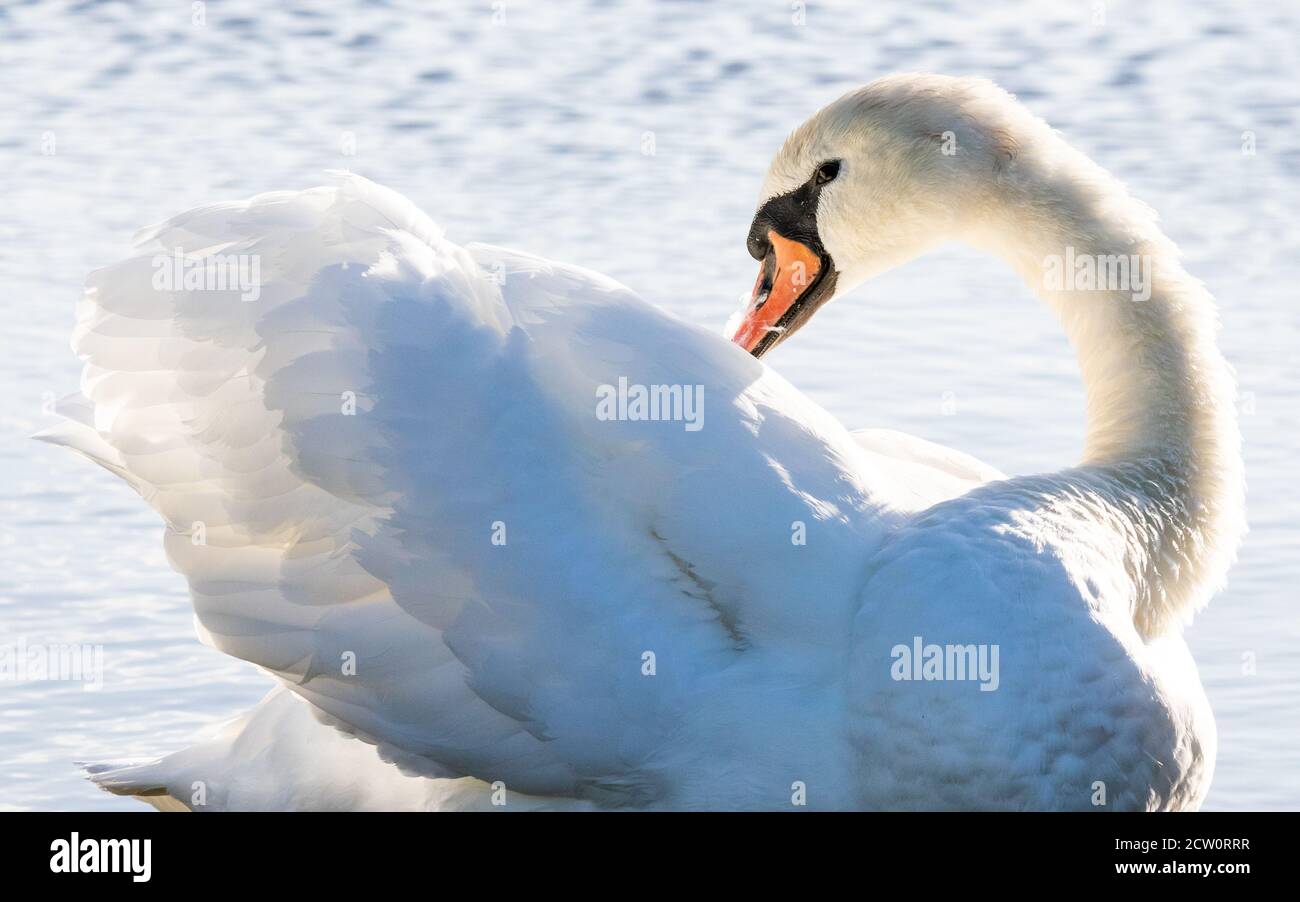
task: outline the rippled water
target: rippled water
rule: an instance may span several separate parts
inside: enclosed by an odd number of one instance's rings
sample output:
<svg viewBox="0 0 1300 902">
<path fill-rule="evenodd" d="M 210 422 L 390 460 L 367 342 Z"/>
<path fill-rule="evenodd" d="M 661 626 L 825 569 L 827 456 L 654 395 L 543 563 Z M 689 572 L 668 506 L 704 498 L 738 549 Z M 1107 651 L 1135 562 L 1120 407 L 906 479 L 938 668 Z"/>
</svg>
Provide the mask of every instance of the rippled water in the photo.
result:
<svg viewBox="0 0 1300 902">
<path fill-rule="evenodd" d="M 326 168 L 352 168 L 408 194 L 459 238 L 508 244 L 603 271 L 681 315 L 719 327 L 753 279 L 743 239 L 765 164 L 787 131 L 820 104 L 875 76 L 904 69 L 990 76 L 1007 87 L 1150 202 L 1223 306 L 1223 343 L 1241 379 L 1252 529 L 1228 588 L 1188 632 L 1220 726 L 1220 760 L 1207 808 L 1300 808 L 1300 641 L 1296 450 L 1300 446 L 1297 186 L 1300 11 L 1292 4 L 998 4 L 897 3 L 755 2 L 723 10 L 697 3 L 383 3 L 341 12 L 341 3 L 287 14 L 244 0 L 210 4 L 197 24 L 190 4 L 79 3 L 57 13 L 38 4 L 0 8 L 0 66 L 9 76 L 0 122 L 0 294 L 5 351 L 0 360 L 0 642 L 102 643 L 106 684 L 98 693 L 60 682 L 0 683 L 0 808 L 133 808 L 83 782 L 72 762 L 170 752 L 210 725 L 253 705 L 269 684 L 262 675 L 197 643 L 182 582 L 164 563 L 158 519 L 108 474 L 24 436 L 48 422 L 44 402 L 75 387 L 79 367 L 66 347 L 80 284 L 87 272 L 124 254 L 133 229 L 198 203 L 317 183 Z M 816 323 L 782 348 L 774 365 L 851 427 L 887 425 L 962 448 L 1011 473 L 1061 468 L 1082 446 L 1082 395 L 1069 349 L 1051 318 L 999 264 L 954 247 L 887 275 L 821 312 Z M 1254 133 L 1256 154 L 1243 154 L 1243 132 Z"/>
</svg>

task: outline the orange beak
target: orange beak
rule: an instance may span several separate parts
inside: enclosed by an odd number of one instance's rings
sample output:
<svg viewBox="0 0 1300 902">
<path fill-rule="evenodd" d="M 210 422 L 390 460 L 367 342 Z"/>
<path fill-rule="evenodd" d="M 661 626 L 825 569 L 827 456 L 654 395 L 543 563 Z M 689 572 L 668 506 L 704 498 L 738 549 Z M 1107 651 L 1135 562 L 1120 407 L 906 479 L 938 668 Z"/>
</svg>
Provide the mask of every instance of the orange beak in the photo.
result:
<svg viewBox="0 0 1300 902">
<path fill-rule="evenodd" d="M 772 249 L 762 263 L 749 304 L 731 341 L 752 354 L 775 332 L 778 337 L 766 343 L 765 348 L 773 346 L 786 327 L 782 322 L 800 297 L 818 277 L 822 264 L 818 255 L 799 242 L 784 238 L 773 230 L 766 233 Z"/>
</svg>

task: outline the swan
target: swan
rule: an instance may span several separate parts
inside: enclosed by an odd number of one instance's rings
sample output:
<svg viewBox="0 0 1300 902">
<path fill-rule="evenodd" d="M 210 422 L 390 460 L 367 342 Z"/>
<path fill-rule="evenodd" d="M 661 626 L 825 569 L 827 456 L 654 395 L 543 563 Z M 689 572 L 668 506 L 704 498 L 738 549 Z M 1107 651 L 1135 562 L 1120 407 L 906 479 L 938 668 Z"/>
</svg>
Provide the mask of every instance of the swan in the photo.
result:
<svg viewBox="0 0 1300 902">
<path fill-rule="evenodd" d="M 167 808 L 584 809 L 1197 809 L 1211 784 L 1216 728 L 1181 628 L 1223 583 L 1244 527 L 1244 490 L 1232 371 L 1216 347 L 1216 309 L 1145 205 L 991 81 L 930 75 L 885 77 L 830 103 L 793 132 L 770 164 L 746 243 L 760 267 L 752 295 L 722 337 L 676 318 L 596 273 L 490 245 L 457 245 L 406 198 L 354 175 L 323 187 L 198 208 L 139 234 L 136 255 L 90 276 L 72 344 L 85 363 L 80 392 L 59 406 L 65 418 L 43 437 L 99 462 L 133 486 L 164 520 L 166 553 L 188 581 L 202 641 L 263 668 L 278 684 L 263 703 L 207 741 L 155 761 L 90 765 L 99 786 Z M 1061 319 L 1086 386 L 1087 440 L 1081 463 L 1058 472 L 1010 477 L 957 451 L 884 429 L 851 433 L 764 362 L 828 301 L 946 241 L 962 241 L 1004 259 Z"/>
</svg>

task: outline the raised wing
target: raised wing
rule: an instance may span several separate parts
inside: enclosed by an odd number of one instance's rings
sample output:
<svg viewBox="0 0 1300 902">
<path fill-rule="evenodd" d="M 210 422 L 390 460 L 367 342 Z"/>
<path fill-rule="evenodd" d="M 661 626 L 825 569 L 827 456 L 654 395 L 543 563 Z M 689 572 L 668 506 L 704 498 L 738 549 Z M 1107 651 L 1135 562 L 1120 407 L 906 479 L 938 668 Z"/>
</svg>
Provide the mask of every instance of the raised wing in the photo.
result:
<svg viewBox="0 0 1300 902">
<path fill-rule="evenodd" d="M 86 361 L 83 409 L 54 436 L 127 478 L 165 519 L 168 556 L 188 580 L 204 641 L 272 671 L 334 724 L 380 746 L 381 754 L 418 773 L 499 779 L 525 792 L 589 797 L 614 804 L 672 794 L 665 758 L 685 754 L 731 704 L 752 705 L 745 662 L 770 657 L 768 672 L 810 678 L 844 647 L 862 564 L 892 520 L 868 458 L 839 425 L 752 358 L 717 337 L 674 319 L 601 276 L 495 248 L 459 248 L 406 199 L 354 176 L 339 185 L 196 209 L 142 234 L 137 256 L 91 275 L 73 346 Z M 636 419 L 635 387 L 669 387 L 656 419 Z M 261 278 L 217 284 L 212 267 L 241 265 Z"/>
</svg>

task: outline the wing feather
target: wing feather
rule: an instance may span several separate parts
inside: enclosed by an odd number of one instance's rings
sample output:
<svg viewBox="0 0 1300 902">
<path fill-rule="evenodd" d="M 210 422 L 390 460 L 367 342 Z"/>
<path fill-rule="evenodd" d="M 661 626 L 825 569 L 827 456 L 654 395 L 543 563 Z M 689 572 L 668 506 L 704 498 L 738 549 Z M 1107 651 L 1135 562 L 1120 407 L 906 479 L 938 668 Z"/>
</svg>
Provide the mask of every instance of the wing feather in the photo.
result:
<svg viewBox="0 0 1300 902">
<path fill-rule="evenodd" d="M 381 754 L 414 772 L 498 779 L 529 793 L 641 799 L 664 795 L 663 757 L 684 753 L 743 682 L 744 660 L 769 655 L 791 679 L 809 679 L 818 659 L 792 649 L 842 650 L 864 561 L 888 523 L 889 500 L 872 486 L 872 462 L 841 427 L 763 366 L 715 336 L 675 320 L 598 274 L 487 246 L 457 247 L 408 200 L 351 176 L 335 186 L 204 207 L 142 232 L 136 256 L 91 275 L 73 346 L 86 361 L 81 400 L 52 440 L 68 444 L 129 480 L 164 518 L 168 558 L 188 578 L 203 640 L 274 673 L 329 721 L 380 747 Z M 595 415 L 597 387 L 619 381 L 702 388 L 703 429 L 672 421 L 604 421 Z M 159 263 L 179 250 L 195 260 L 242 253 L 259 261 L 260 294 L 156 286 Z M 659 663 L 652 679 L 643 671 L 648 651 Z M 791 541 L 796 522 L 808 531 L 804 544 Z"/>
</svg>

